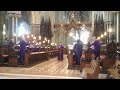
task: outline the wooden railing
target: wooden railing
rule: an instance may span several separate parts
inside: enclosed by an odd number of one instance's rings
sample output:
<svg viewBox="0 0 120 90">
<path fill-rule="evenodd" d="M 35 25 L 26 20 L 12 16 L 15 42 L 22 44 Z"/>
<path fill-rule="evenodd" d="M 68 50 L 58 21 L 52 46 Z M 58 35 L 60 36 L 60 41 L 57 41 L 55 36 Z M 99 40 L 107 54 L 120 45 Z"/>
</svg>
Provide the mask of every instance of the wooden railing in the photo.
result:
<svg viewBox="0 0 120 90">
<path fill-rule="evenodd" d="M 82 76 L 84 79 L 98 79 L 98 77 L 100 70 L 100 66 L 99 61 L 95 60 L 92 60 L 91 63 L 86 65 L 84 69 L 83 67 Z"/>
</svg>

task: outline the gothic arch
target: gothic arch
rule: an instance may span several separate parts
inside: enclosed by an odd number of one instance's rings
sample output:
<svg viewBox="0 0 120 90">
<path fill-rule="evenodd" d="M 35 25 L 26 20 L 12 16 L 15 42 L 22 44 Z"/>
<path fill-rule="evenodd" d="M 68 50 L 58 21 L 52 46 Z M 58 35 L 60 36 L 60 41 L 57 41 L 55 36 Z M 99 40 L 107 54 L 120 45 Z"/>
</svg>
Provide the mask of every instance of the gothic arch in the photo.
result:
<svg viewBox="0 0 120 90">
<path fill-rule="evenodd" d="M 19 21 L 19 23 L 24 22 L 25 22 L 30 25 L 31 23 L 31 12 L 29 11 L 21 11 L 21 17 Z"/>
</svg>

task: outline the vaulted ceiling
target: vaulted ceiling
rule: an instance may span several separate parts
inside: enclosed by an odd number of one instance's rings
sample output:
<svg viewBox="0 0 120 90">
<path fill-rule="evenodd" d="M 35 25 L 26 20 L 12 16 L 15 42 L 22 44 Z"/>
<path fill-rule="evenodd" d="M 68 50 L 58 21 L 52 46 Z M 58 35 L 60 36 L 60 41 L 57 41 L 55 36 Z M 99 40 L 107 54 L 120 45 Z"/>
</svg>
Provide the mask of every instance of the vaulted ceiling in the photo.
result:
<svg viewBox="0 0 120 90">
<path fill-rule="evenodd" d="M 90 11 L 65 11 L 65 17 L 66 15 L 67 19 L 70 19 L 72 14 L 74 13 L 74 17 L 76 21 L 88 21 L 89 19 Z"/>
</svg>

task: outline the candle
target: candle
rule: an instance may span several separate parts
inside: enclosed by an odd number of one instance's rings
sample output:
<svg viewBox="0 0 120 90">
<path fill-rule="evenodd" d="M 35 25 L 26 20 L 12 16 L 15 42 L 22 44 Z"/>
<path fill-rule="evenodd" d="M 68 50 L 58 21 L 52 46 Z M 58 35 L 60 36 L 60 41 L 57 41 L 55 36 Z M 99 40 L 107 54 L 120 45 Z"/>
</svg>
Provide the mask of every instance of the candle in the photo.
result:
<svg viewBox="0 0 120 90">
<path fill-rule="evenodd" d="M 46 36 L 45 38 L 45 42 L 47 40 Z"/>
<path fill-rule="evenodd" d="M 3 35 L 7 34 L 6 33 L 5 28 L 5 24 L 3 24 Z"/>
<path fill-rule="evenodd" d="M 50 43 L 50 40 L 48 40 L 48 43 Z"/>
<path fill-rule="evenodd" d="M 27 38 L 30 38 L 29 34 L 28 36 L 27 34 Z"/>
<path fill-rule="evenodd" d="M 45 41 L 42 42 L 45 43 Z"/>
<path fill-rule="evenodd" d="M 33 34 L 30 36 L 33 37 Z"/>
<path fill-rule="evenodd" d="M 35 39 L 36 39 L 36 37 L 32 38 Z"/>
<path fill-rule="evenodd" d="M 15 36 L 16 36 L 15 32 L 14 35 Z"/>
<path fill-rule="evenodd" d="M 39 36 L 39 40 L 41 40 L 41 36 Z"/>
</svg>

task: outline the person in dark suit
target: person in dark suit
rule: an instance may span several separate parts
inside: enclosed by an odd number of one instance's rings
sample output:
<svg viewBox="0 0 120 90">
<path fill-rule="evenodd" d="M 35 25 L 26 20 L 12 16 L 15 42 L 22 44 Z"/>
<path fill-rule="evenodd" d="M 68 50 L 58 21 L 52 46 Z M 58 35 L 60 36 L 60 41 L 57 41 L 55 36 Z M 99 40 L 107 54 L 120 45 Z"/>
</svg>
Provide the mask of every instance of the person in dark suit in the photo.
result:
<svg viewBox="0 0 120 90">
<path fill-rule="evenodd" d="M 79 40 L 81 39 L 78 39 L 76 44 L 75 44 L 73 49 L 75 54 L 75 59 L 76 65 L 80 65 L 80 60 L 82 55 L 83 47 L 83 43 Z"/>
</svg>

